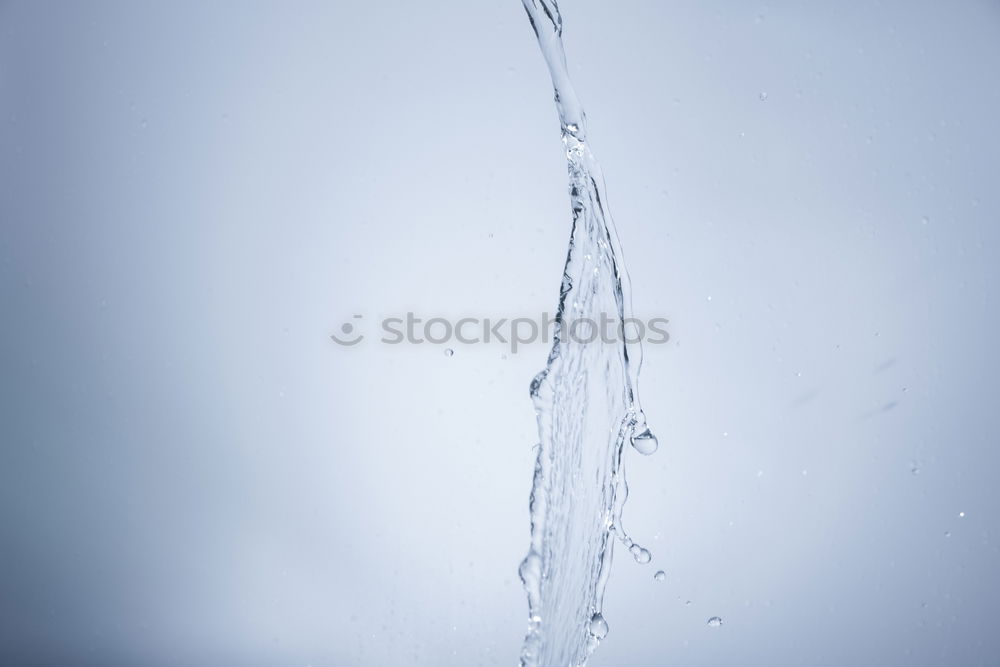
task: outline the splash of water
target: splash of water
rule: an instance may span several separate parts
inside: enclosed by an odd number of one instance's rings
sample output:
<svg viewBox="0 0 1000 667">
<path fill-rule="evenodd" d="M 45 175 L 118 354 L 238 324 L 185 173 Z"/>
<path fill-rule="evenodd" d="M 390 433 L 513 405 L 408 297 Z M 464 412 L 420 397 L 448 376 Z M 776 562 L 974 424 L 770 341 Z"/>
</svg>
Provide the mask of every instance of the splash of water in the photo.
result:
<svg viewBox="0 0 1000 667">
<path fill-rule="evenodd" d="M 611 344 L 571 330 L 581 322 L 598 322 L 604 314 L 617 323 L 620 334 L 627 333 L 631 314 L 629 282 L 615 228 L 608 210 L 603 177 L 587 142 L 585 114 L 569 78 L 562 41 L 562 20 L 556 0 L 522 0 L 551 74 L 567 159 L 572 216 L 572 231 L 561 286 L 553 345 L 545 368 L 532 380 L 530 391 L 538 418 L 539 440 L 531 497 L 531 546 L 519 569 L 529 601 L 529 627 L 521 652 L 522 667 L 582 666 L 610 629 L 602 613 L 603 597 L 612 559 L 614 536 L 620 538 L 639 563 L 649 562 L 650 552 L 631 541 L 621 525 L 621 513 L 628 491 L 621 462 L 625 441 L 642 454 L 652 454 L 658 442 L 650 431 L 636 393 L 642 351 L 636 336 L 621 335 L 619 342 Z"/>
</svg>

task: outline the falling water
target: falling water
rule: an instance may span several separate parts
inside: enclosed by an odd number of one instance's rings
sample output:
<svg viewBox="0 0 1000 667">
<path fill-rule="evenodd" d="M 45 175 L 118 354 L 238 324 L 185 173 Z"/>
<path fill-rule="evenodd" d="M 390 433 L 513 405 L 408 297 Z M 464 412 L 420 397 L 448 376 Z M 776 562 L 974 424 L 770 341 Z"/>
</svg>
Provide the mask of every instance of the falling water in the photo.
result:
<svg viewBox="0 0 1000 667">
<path fill-rule="evenodd" d="M 621 524 L 622 508 L 628 492 L 621 463 L 625 441 L 642 454 L 652 454 L 658 443 L 648 428 L 636 393 L 641 358 L 640 342 L 628 330 L 631 314 L 629 285 L 616 232 L 607 207 L 603 178 L 587 142 L 585 114 L 568 76 L 562 41 L 562 20 L 555 0 L 522 0 L 551 73 L 568 165 L 573 227 L 559 297 L 554 341 L 545 369 L 533 379 L 530 390 L 537 416 L 539 440 L 531 497 L 531 546 L 519 569 L 529 600 L 529 627 L 521 653 L 521 664 L 527 667 L 582 666 L 610 629 L 602 614 L 603 596 L 611 564 L 613 537 L 618 536 L 639 563 L 649 562 L 651 553 L 628 538 Z M 604 336 L 593 337 L 582 330 L 603 317 L 617 324 L 618 338 L 609 344 Z"/>
</svg>

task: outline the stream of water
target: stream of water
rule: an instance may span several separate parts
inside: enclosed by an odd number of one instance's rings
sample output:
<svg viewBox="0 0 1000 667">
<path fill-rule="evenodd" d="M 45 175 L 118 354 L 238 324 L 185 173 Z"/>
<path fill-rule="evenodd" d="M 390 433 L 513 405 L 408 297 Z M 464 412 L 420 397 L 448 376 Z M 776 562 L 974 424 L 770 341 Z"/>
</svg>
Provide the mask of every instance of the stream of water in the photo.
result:
<svg viewBox="0 0 1000 667">
<path fill-rule="evenodd" d="M 639 563 L 648 563 L 652 555 L 628 536 L 620 523 L 627 490 L 622 463 L 625 442 L 642 454 L 652 454 L 658 446 L 639 403 L 637 384 L 642 349 L 637 337 L 628 335 L 631 306 L 630 288 L 617 235 L 607 205 L 603 176 L 588 144 L 585 114 L 568 75 L 562 40 L 562 18 L 555 0 L 522 0 L 551 75 L 568 167 L 572 228 L 560 291 L 554 340 L 545 368 L 531 382 L 530 392 L 538 419 L 539 441 L 530 502 L 531 546 L 519 569 L 529 601 L 529 628 L 520 654 L 523 667 L 563 667 L 583 665 L 610 630 L 602 612 L 603 600 L 616 536 Z M 602 336 L 579 335 L 581 323 L 601 321 L 602 315 L 617 323 L 619 335 L 611 344 Z"/>
</svg>

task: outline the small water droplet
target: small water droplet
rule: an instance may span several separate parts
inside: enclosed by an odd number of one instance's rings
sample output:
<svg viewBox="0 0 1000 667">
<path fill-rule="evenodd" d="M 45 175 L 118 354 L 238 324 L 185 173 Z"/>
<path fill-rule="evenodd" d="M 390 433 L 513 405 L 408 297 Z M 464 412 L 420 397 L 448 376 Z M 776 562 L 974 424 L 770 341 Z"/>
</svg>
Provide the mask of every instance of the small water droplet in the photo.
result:
<svg viewBox="0 0 1000 667">
<path fill-rule="evenodd" d="M 658 582 L 662 582 L 665 581 L 666 576 L 664 571 L 662 570 L 658 570 L 654 575 L 654 580 Z"/>
<path fill-rule="evenodd" d="M 768 93 L 764 91 L 760 92 L 759 97 L 760 101 L 766 101 L 768 97 Z"/>
<path fill-rule="evenodd" d="M 647 428 L 631 439 L 632 446 L 640 453 L 644 455 L 652 455 L 658 448 L 658 440 L 654 434 Z"/>
<path fill-rule="evenodd" d="M 710 627 L 720 627 L 723 623 L 722 619 L 718 616 L 714 616 L 708 619 L 707 624 Z"/>
<path fill-rule="evenodd" d="M 603 640 L 607 635 L 609 631 L 609 626 L 601 613 L 597 613 L 592 616 L 589 625 L 589 631 L 592 636 L 599 640 Z"/>
<path fill-rule="evenodd" d="M 651 555 L 648 550 L 637 544 L 633 544 L 630 548 L 630 552 L 637 563 L 644 564 L 649 563 L 651 559 Z"/>
<path fill-rule="evenodd" d="M 450 357 L 454 355 L 454 350 L 450 348 L 446 348 L 444 351 L 445 356 Z"/>
</svg>

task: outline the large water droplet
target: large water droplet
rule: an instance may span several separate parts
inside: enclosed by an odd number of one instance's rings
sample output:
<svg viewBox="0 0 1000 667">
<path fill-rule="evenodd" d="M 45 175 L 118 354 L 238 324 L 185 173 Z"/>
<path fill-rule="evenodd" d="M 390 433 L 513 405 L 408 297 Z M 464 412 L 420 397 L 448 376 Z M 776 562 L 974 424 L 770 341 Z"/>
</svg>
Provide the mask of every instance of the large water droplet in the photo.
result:
<svg viewBox="0 0 1000 667">
<path fill-rule="evenodd" d="M 720 627 L 723 623 L 722 619 L 718 616 L 714 616 L 708 619 L 707 624 L 710 627 Z"/>
<path fill-rule="evenodd" d="M 609 631 L 609 626 L 601 613 L 595 613 L 592 617 L 589 624 L 589 633 L 599 640 L 603 640 L 607 635 Z"/>
<path fill-rule="evenodd" d="M 652 455 L 658 448 L 658 441 L 655 435 L 647 428 L 631 439 L 632 446 L 639 452 L 644 455 Z"/>
<path fill-rule="evenodd" d="M 665 577 L 665 572 L 662 570 L 658 570 L 654 575 L 654 580 L 660 582 L 661 582 L 665 581 L 666 575 Z"/>
<path fill-rule="evenodd" d="M 651 561 L 651 553 L 646 549 L 637 544 L 633 544 L 630 548 L 630 552 L 633 556 L 637 563 L 645 564 Z"/>
</svg>

